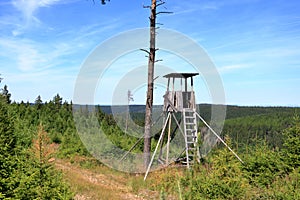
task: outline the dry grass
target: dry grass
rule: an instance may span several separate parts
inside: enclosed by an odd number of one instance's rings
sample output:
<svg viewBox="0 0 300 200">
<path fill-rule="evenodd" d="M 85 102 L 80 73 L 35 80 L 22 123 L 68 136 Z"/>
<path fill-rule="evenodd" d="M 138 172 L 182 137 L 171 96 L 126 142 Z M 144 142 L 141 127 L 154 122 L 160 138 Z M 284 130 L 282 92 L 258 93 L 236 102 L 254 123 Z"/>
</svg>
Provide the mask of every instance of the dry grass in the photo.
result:
<svg viewBox="0 0 300 200">
<path fill-rule="evenodd" d="M 143 179 L 142 175 L 132 175 L 119 172 L 111 169 L 105 166 L 99 165 L 94 165 L 88 168 L 84 168 L 78 164 L 78 162 L 71 163 L 67 161 L 63 160 L 56 160 L 55 163 L 56 167 L 62 171 L 66 180 L 68 181 L 72 189 L 76 193 L 75 199 L 80 200 L 90 199 L 94 200 L 101 199 L 141 199 L 159 199 L 159 193 L 154 191 L 147 190 L 147 186 Z"/>
</svg>

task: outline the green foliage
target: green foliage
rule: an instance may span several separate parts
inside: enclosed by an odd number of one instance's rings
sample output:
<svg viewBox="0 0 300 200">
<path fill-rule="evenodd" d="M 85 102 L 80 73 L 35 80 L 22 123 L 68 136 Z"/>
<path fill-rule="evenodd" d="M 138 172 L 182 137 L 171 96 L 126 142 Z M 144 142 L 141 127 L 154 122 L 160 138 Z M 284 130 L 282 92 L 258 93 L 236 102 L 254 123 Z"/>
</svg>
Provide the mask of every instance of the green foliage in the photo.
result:
<svg viewBox="0 0 300 200">
<path fill-rule="evenodd" d="M 275 182 L 273 183 L 273 187 L 266 191 L 265 195 L 267 198 L 265 199 L 276 199 L 289 200 L 293 200 L 300 199 L 300 168 L 296 168 L 298 169 L 293 170 L 290 174 L 282 178 L 277 178 Z"/>
<path fill-rule="evenodd" d="M 50 154 L 47 155 L 49 149 L 45 151 L 45 144 L 41 145 L 41 140 L 45 138 L 39 138 L 37 143 L 39 147 L 35 147 L 29 152 L 24 152 L 24 155 L 21 157 L 25 160 L 19 160 L 19 163 L 16 176 L 17 175 L 19 182 L 18 187 L 14 190 L 14 194 L 16 199 L 72 199 L 73 194 L 71 193 L 68 185 L 62 180 L 62 176 L 60 172 L 54 170 L 53 165 L 47 160 Z"/>
<path fill-rule="evenodd" d="M 200 166 L 192 171 L 187 173 L 187 175 L 181 179 L 181 184 L 185 189 L 184 198 L 187 199 L 247 199 L 248 191 L 250 186 L 247 180 L 242 171 L 241 164 L 232 154 L 228 149 L 224 148 L 219 150 L 209 159 L 211 160 L 208 165 Z"/>
<path fill-rule="evenodd" d="M 287 166 L 282 159 L 280 152 L 276 150 L 272 150 L 267 146 L 262 144 L 262 145 L 255 149 L 250 151 L 245 157 L 245 161 L 246 163 L 243 168 L 245 175 L 248 179 L 250 184 L 254 185 L 256 187 L 262 187 L 269 188 L 278 177 L 282 177 L 286 174 L 287 170 Z"/>
<path fill-rule="evenodd" d="M 14 131 L 13 124 L 11 118 L 11 117 L 8 112 L 8 106 L 4 100 L 2 99 L 0 99 L 0 140 L 1 146 L 0 148 L 1 154 L 11 154 L 16 145 L 16 141 L 13 133 Z"/>
<path fill-rule="evenodd" d="M 223 130 L 223 134 L 227 134 L 231 137 L 233 141 L 233 145 L 241 150 L 246 151 L 246 148 L 256 146 L 256 144 L 262 140 L 264 140 L 269 147 L 274 148 L 281 148 L 283 143 L 282 131 L 292 125 L 292 117 L 294 110 L 290 108 L 289 112 L 282 112 L 259 115 L 248 116 L 240 118 L 235 118 L 227 119 L 224 126 Z"/>
<path fill-rule="evenodd" d="M 24 103 L 18 104 L 14 103 L 9 105 L 6 98 L 0 98 L 0 105 L 0 172 L 1 176 L 0 183 L 0 199 L 71 199 L 73 196 L 67 184 L 63 182 L 61 174 L 54 170 L 53 166 L 54 165 L 48 162 L 49 156 L 53 156 L 53 151 L 54 147 L 46 133 L 39 127 L 39 134 L 36 134 L 37 130 L 36 128 L 39 121 L 36 108 Z M 33 140 L 36 135 L 38 135 L 37 139 Z"/>
<path fill-rule="evenodd" d="M 36 99 L 34 103 L 38 110 L 41 109 L 42 105 L 42 103 L 43 103 L 40 95 L 38 95 L 38 97 Z"/>
<path fill-rule="evenodd" d="M 5 102 L 9 104 L 11 103 L 10 96 L 11 98 L 11 94 L 9 93 L 7 85 L 6 84 L 2 90 L 1 94 L 4 99 Z"/>
<path fill-rule="evenodd" d="M 11 122 L 11 118 L 8 113 L 7 106 L 7 102 L 4 100 L 0 98 L 0 153 L 0 177 L 1 175 L 0 184 L 0 196 L 9 198 L 12 194 L 11 192 L 14 187 L 15 187 L 15 183 L 12 177 L 13 172 L 16 165 L 14 156 L 16 148 L 16 139 L 14 136 L 13 131 L 14 133 L 13 125 Z"/>
<path fill-rule="evenodd" d="M 247 154 L 240 154 L 245 163 L 241 164 L 226 148 L 219 148 L 208 156 L 207 162 L 194 166 L 191 171 L 187 171 L 185 175 L 178 178 L 180 182 L 180 189 L 183 199 L 283 199 L 300 199 L 300 168 L 295 166 L 295 161 L 291 172 L 289 164 L 285 162 L 286 158 L 282 154 L 287 150 L 271 149 L 263 140 L 257 146 L 249 149 Z M 289 134 L 288 140 L 286 140 L 284 144 L 289 146 L 292 150 L 299 148 L 298 143 L 293 141 L 299 136 L 294 134 L 296 129 L 297 123 L 295 126 L 289 128 L 284 132 Z M 176 180 L 170 180 L 164 179 L 161 184 L 156 186 L 159 190 L 167 188 L 171 189 L 175 187 Z M 230 141 L 226 137 L 226 142 L 231 146 Z M 173 189 L 173 194 L 178 194 L 177 190 Z M 293 140 L 289 140 L 290 136 Z M 294 151 L 289 151 L 293 153 Z"/>
<path fill-rule="evenodd" d="M 54 154 L 55 148 L 54 144 L 50 142 L 50 139 L 45 131 L 44 131 L 42 126 L 39 126 L 38 131 L 37 137 L 33 140 L 33 144 L 31 148 L 23 151 L 19 153 L 18 160 L 18 164 L 14 172 L 13 176 L 17 181 L 17 187 L 13 189 L 13 198 L 18 199 L 72 199 L 73 195 L 70 191 L 69 187 L 62 179 L 62 175 L 53 168 L 53 164 L 49 162 Z"/>
<path fill-rule="evenodd" d="M 122 156 L 119 149 L 128 150 L 139 139 L 131 135 L 139 135 L 130 129 L 127 133 L 120 129 L 112 116 L 102 112 L 99 105 L 92 111 L 89 106 L 81 106 L 78 110 L 79 130 L 88 130 L 79 138 L 73 119 L 72 104 L 65 101 L 57 94 L 51 101 L 43 103 L 40 96 L 37 97 L 34 105 L 22 102 L 10 104 L 10 95 L 6 86 L 6 91 L 0 95 L 0 172 L 1 176 L 0 185 L 0 198 L 25 199 L 71 199 L 72 195 L 67 184 L 63 182 L 61 174 L 55 170 L 53 164 L 48 160 L 55 155 L 64 158 L 76 159 L 77 155 L 82 156 L 90 156 L 81 139 L 90 144 L 89 150 L 96 155 L 99 151 L 95 146 L 101 144 L 101 151 L 112 156 Z M 291 114 L 300 110 L 295 108 L 280 108 L 244 107 L 228 106 L 228 114 L 223 133 L 227 133 L 232 139 L 232 146 L 238 148 L 239 155 L 245 162 L 244 166 L 225 148 L 219 148 L 206 158 L 207 162 L 194 167 L 193 170 L 180 175 L 174 176 L 174 172 L 167 173 L 163 178 L 156 178 L 163 181 L 150 188 L 160 191 L 160 198 L 165 199 L 171 193 L 176 195 L 180 194 L 182 199 L 299 199 L 300 157 L 300 127 L 299 118 L 295 117 L 293 124 Z M 101 138 L 89 137 L 98 131 L 95 127 L 89 130 L 89 123 L 96 121 L 100 125 L 106 136 L 115 146 L 101 142 Z M 143 125 L 144 114 L 139 112 L 131 114 L 136 123 Z M 209 119 L 208 105 L 202 107 L 202 111 Z M 140 143 L 133 151 L 142 152 L 144 144 Z M 152 139 L 152 144 L 154 149 L 158 138 L 156 134 Z M 139 182 L 132 181 L 133 190 L 138 186 L 142 187 Z M 89 168 L 92 162 L 85 162 L 81 165 Z M 129 168 L 136 168 L 136 163 L 128 163 Z M 43 123 L 43 129 L 37 127 Z M 51 151 L 58 148 L 58 152 Z"/>
<path fill-rule="evenodd" d="M 300 167 L 300 120 L 298 115 L 297 114 L 294 118 L 294 125 L 291 127 L 285 130 L 283 134 L 284 135 L 283 154 L 284 159 L 289 166 L 295 169 Z"/>
<path fill-rule="evenodd" d="M 89 154 L 79 137 L 79 136 L 75 131 L 71 129 L 67 129 L 62 139 L 61 144 L 59 148 L 59 157 L 65 158 L 69 158 L 78 155 L 89 156 Z"/>
<path fill-rule="evenodd" d="M 14 156 L 16 147 L 16 140 L 13 133 L 13 127 L 11 123 L 7 108 L 7 102 L 1 99 L 0 100 L 0 154 L 0 178 L 1 176 L 0 183 L 0 197 L 9 197 L 12 195 L 11 191 L 15 186 L 14 187 L 14 182 L 12 179 L 12 174 L 16 165 L 16 164 Z"/>
</svg>

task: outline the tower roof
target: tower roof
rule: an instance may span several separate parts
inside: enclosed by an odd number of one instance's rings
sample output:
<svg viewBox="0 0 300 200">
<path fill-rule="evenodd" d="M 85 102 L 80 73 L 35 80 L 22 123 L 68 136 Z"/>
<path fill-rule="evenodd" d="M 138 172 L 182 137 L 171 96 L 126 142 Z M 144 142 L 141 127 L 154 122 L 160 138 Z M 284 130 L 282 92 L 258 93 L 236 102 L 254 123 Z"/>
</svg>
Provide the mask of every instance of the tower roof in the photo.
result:
<svg viewBox="0 0 300 200">
<path fill-rule="evenodd" d="M 167 74 L 162 77 L 169 78 L 189 78 L 200 74 L 198 73 L 169 73 L 171 74 Z"/>
</svg>

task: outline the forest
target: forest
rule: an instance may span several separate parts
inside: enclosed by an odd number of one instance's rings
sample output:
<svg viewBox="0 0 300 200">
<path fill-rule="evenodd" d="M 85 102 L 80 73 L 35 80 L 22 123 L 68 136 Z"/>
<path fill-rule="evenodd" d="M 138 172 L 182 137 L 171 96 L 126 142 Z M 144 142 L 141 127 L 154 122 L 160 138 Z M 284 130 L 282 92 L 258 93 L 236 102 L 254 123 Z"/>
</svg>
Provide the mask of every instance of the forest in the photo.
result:
<svg viewBox="0 0 300 200">
<path fill-rule="evenodd" d="M 149 177 L 144 183 L 142 174 L 126 174 L 106 168 L 100 161 L 95 160 L 83 144 L 78 135 L 74 121 L 74 104 L 66 101 L 58 94 L 48 101 L 43 101 L 39 95 L 34 102 L 12 102 L 10 93 L 6 85 L 1 89 L 0 102 L 0 171 L 1 175 L 0 186 L 0 199 L 76 199 L 81 191 L 72 182 L 55 164 L 60 159 L 89 170 L 101 168 L 95 173 L 103 173 L 104 168 L 107 173 L 115 174 L 126 179 L 125 184 L 137 195 L 142 191 L 147 190 L 149 195 L 144 199 L 300 199 L 300 108 L 286 107 L 257 107 L 227 106 L 227 115 L 222 134 L 226 141 L 239 155 L 243 159 L 244 163 L 239 162 L 222 144 L 218 144 L 208 156 L 204 158 L 190 170 L 174 166 L 150 173 Z M 87 105 L 78 106 L 77 112 L 88 117 L 92 112 L 101 125 L 110 140 L 120 148 L 127 150 L 139 139 L 125 133 L 118 126 L 108 109 L 97 105 L 92 111 Z M 143 125 L 144 114 L 140 112 L 141 106 L 137 106 L 132 115 L 136 123 Z M 200 104 L 200 111 L 206 120 L 210 118 L 210 104 Z M 143 146 L 142 143 L 133 151 L 142 152 Z M 157 137 L 152 137 L 153 145 L 157 141 Z M 199 130 L 204 125 L 199 122 Z M 102 194 L 102 198 L 110 199 Z"/>
</svg>

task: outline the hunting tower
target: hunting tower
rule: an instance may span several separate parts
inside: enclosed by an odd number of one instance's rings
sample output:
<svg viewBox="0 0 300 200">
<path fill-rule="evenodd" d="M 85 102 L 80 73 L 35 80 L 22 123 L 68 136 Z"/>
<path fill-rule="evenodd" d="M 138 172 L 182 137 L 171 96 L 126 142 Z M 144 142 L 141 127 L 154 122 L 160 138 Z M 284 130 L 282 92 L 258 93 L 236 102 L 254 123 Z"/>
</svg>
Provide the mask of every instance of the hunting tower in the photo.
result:
<svg viewBox="0 0 300 200">
<path fill-rule="evenodd" d="M 185 165 L 189 169 L 193 163 L 200 162 L 200 151 L 198 141 L 198 130 L 197 118 L 201 120 L 217 138 L 242 162 L 243 162 L 238 156 L 225 142 L 196 111 L 196 102 L 193 81 L 193 77 L 200 74 L 198 73 L 171 73 L 164 76 L 168 80 L 167 85 L 167 89 L 164 96 L 163 114 L 165 116 L 162 130 L 156 146 L 147 169 L 144 179 L 145 180 L 149 172 L 157 151 L 160 146 L 160 150 L 157 161 L 165 167 L 175 161 Z M 170 150 L 170 142 L 175 133 L 178 128 L 183 137 L 184 149 L 177 159 L 170 160 L 169 156 Z"/>
<path fill-rule="evenodd" d="M 198 145 L 198 135 L 197 126 L 196 109 L 196 105 L 195 94 L 193 86 L 193 77 L 200 74 L 196 73 L 171 73 L 163 76 L 168 79 L 167 90 L 164 96 L 164 105 L 163 110 L 168 119 L 165 123 L 169 123 L 169 128 L 172 123 L 172 116 L 176 123 L 176 127 L 180 129 L 184 137 L 185 149 L 184 148 L 185 156 L 183 163 L 189 168 L 192 163 L 200 160 L 200 157 Z M 170 133 L 168 133 L 167 146 L 167 153 L 166 157 L 165 164 L 168 165 L 169 159 L 168 157 Z M 174 114 L 174 113 L 179 113 L 180 117 L 179 123 Z M 161 160 L 161 152 L 158 160 Z"/>
</svg>

